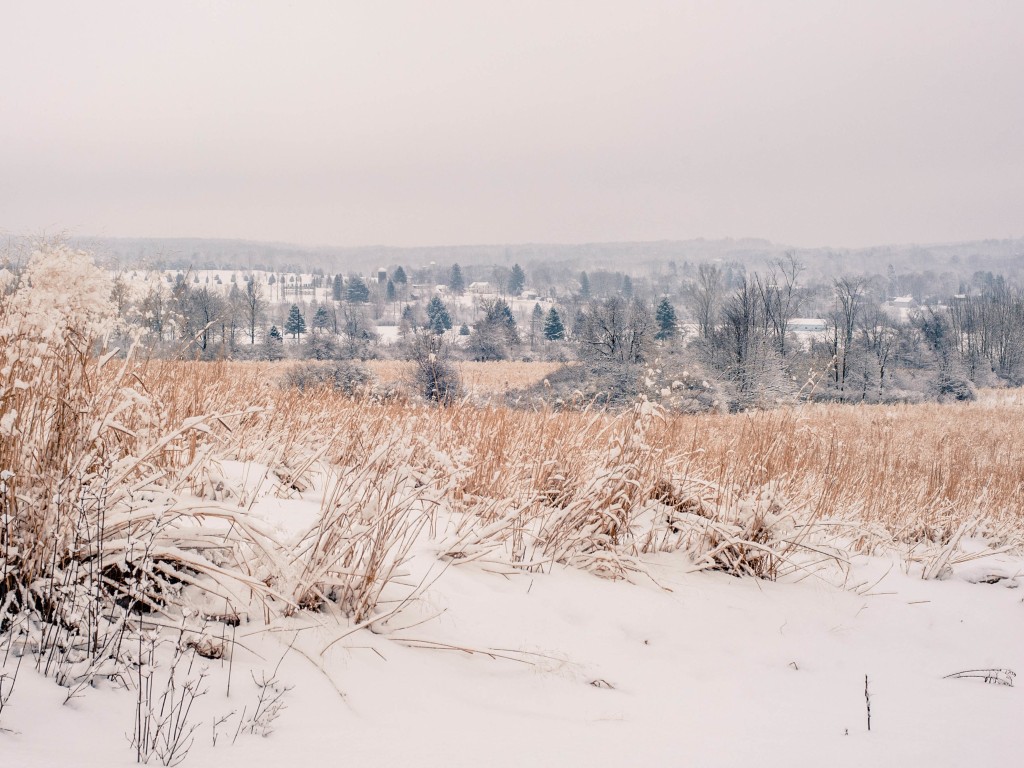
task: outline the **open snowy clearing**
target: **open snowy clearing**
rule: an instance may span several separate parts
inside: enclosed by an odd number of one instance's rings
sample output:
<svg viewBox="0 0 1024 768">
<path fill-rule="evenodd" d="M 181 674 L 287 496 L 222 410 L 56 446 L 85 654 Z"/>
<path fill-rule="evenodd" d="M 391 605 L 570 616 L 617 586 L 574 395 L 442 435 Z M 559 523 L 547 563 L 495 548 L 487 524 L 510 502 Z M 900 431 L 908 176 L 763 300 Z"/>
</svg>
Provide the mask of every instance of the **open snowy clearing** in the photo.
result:
<svg viewBox="0 0 1024 768">
<path fill-rule="evenodd" d="M 1024 699 L 1010 677 L 950 679 L 947 675 L 973 669 L 1024 670 L 1024 559 L 995 554 L 960 563 L 943 580 L 922 580 L 920 566 L 881 557 L 854 556 L 847 573 L 834 566 L 774 582 L 696 571 L 684 552 L 642 556 L 649 576 L 618 582 L 557 564 L 525 572 L 481 561 L 444 560 L 439 545 L 454 514 L 438 514 L 434 536 L 424 529 L 404 570 L 409 574 L 386 589 L 379 617 L 412 594 L 400 612 L 354 632 L 348 619 L 308 611 L 266 626 L 259 615 L 248 616 L 236 629 L 216 624 L 208 634 L 227 640 L 231 661 L 195 658 L 193 669 L 210 668 L 188 720 L 197 726 L 185 765 L 263 766 L 292 764 L 297 756 L 311 765 L 449 766 L 798 765 L 1015 765 L 1024 741 L 1019 725 Z M 104 680 L 63 706 L 67 690 L 24 668 L 4 714 L 0 745 L 4 766 L 129 766 L 136 760 L 130 742 L 137 694 Z M 268 486 L 250 512 L 286 533 L 307 526 L 320 509 L 320 491 L 282 500 Z M 259 680 L 273 678 L 286 708 L 249 733 L 237 732 L 258 706 Z M 986 554 L 984 543 L 961 541 L 960 554 Z M 259 474 L 239 464 L 229 469 L 237 478 Z M 867 730 L 865 674 L 870 697 L 871 731 Z M 154 678 L 166 672 L 167 652 Z"/>
</svg>

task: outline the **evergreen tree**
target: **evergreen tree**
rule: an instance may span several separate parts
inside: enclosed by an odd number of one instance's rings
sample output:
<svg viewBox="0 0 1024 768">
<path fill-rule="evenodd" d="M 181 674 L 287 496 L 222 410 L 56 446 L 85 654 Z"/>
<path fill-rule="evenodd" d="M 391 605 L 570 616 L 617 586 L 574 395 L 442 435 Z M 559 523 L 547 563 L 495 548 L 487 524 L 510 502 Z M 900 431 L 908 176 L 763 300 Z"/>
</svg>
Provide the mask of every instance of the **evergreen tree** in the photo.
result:
<svg viewBox="0 0 1024 768">
<path fill-rule="evenodd" d="M 537 330 L 542 327 L 544 318 L 543 310 L 539 303 L 535 303 L 534 307 L 531 313 L 530 330 L 530 335 L 531 349 L 533 348 L 536 336 Z"/>
<path fill-rule="evenodd" d="M 293 304 L 289 310 L 289 314 L 284 325 L 285 332 L 290 334 L 295 338 L 306 331 L 306 323 L 297 304 Z"/>
<path fill-rule="evenodd" d="M 460 336 L 469 336 L 471 332 L 469 327 L 465 322 L 460 326 L 459 333 Z"/>
<path fill-rule="evenodd" d="M 508 285 L 508 291 L 510 295 L 517 296 L 521 294 L 525 286 L 526 280 L 525 273 L 517 262 L 511 269 Z"/>
<path fill-rule="evenodd" d="M 455 295 L 461 295 L 465 290 L 465 284 L 461 269 L 458 263 L 454 263 L 451 268 L 448 285 L 451 292 Z"/>
<path fill-rule="evenodd" d="M 498 299 L 485 309 L 485 322 L 492 323 L 503 329 L 507 335 L 510 344 L 519 344 L 519 339 L 517 325 L 513 312 L 508 302 L 503 299 Z"/>
<path fill-rule="evenodd" d="M 437 295 L 431 298 L 426 308 L 428 319 L 428 325 L 434 334 L 439 335 L 452 328 L 452 321 L 449 313 L 444 303 Z"/>
<path fill-rule="evenodd" d="M 631 277 L 628 275 L 623 275 L 621 285 L 621 292 L 624 297 L 629 298 L 633 297 L 633 285 Z"/>
<path fill-rule="evenodd" d="M 331 323 L 330 314 L 325 306 L 321 305 L 317 309 L 313 317 L 312 326 L 314 330 L 324 330 L 330 327 Z"/>
<path fill-rule="evenodd" d="M 514 316 L 508 303 L 503 299 L 496 299 L 483 303 L 484 317 L 476 326 L 470 338 L 467 348 L 476 360 L 503 360 L 509 357 L 510 349 L 520 343 Z"/>
<path fill-rule="evenodd" d="M 302 344 L 301 355 L 304 358 L 319 360 L 327 360 L 336 358 L 338 355 L 338 350 L 337 337 L 333 334 L 308 334 L 305 340 Z"/>
<path fill-rule="evenodd" d="M 678 331 L 678 321 L 676 312 L 674 308 L 667 298 L 663 298 L 657 306 L 655 317 L 658 326 L 658 330 L 655 335 L 655 339 L 664 340 L 675 337 Z"/>
<path fill-rule="evenodd" d="M 411 306 L 407 304 L 403 306 L 399 326 L 399 333 L 403 338 L 410 332 L 415 330 L 416 324 L 415 315 Z"/>
<path fill-rule="evenodd" d="M 279 360 L 284 357 L 283 344 L 283 338 L 281 333 L 275 325 L 272 325 L 269 331 L 263 339 L 263 350 L 262 355 L 265 359 L 274 360 Z"/>
<path fill-rule="evenodd" d="M 544 335 L 547 340 L 552 341 L 562 340 L 565 336 L 565 329 L 560 316 L 556 309 L 552 307 L 547 314 L 544 325 Z"/>
<path fill-rule="evenodd" d="M 591 294 L 590 282 L 586 272 L 585 271 L 580 273 L 579 281 L 580 285 L 580 296 L 585 299 L 590 298 Z"/>
<path fill-rule="evenodd" d="M 402 266 L 398 266 L 395 271 L 393 275 L 393 283 L 403 286 L 407 284 L 407 276 L 405 271 Z"/>
<path fill-rule="evenodd" d="M 369 301 L 369 289 L 365 282 L 362 278 L 357 275 L 352 275 L 349 279 L 349 283 L 347 289 L 347 300 L 351 303 L 364 303 Z"/>
<path fill-rule="evenodd" d="M 332 299 L 339 302 L 342 301 L 344 284 L 342 276 L 339 274 L 334 276 L 332 283 Z"/>
<path fill-rule="evenodd" d="M 572 336 L 577 339 L 581 338 L 586 328 L 587 322 L 587 316 L 582 308 L 578 308 L 574 315 L 572 323 Z"/>
<path fill-rule="evenodd" d="M 504 299 L 496 299 L 484 306 L 485 316 L 482 324 L 500 330 L 510 345 L 517 345 L 520 341 L 516 321 L 510 306 Z"/>
<path fill-rule="evenodd" d="M 396 292 L 395 285 L 392 279 L 389 278 L 386 287 L 385 298 L 387 302 L 391 303 L 396 301 Z"/>
</svg>

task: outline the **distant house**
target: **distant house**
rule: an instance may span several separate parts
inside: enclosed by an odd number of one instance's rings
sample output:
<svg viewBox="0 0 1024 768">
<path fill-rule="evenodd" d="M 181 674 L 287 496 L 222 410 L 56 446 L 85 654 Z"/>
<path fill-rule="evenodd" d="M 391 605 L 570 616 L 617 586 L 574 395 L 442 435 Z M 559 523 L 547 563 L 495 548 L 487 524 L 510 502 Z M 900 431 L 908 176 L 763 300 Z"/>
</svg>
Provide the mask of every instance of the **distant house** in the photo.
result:
<svg viewBox="0 0 1024 768">
<path fill-rule="evenodd" d="M 468 288 L 469 292 L 477 294 L 489 294 L 494 292 L 492 285 L 489 282 L 483 281 L 471 283 Z"/>
<path fill-rule="evenodd" d="M 792 332 L 801 333 L 824 333 L 827 329 L 827 324 L 826 320 L 818 318 L 794 318 L 790 320 L 788 327 Z"/>
<path fill-rule="evenodd" d="M 904 322 L 908 321 L 911 312 L 919 307 L 918 303 L 914 299 L 911 294 L 906 296 L 894 297 L 887 302 L 883 307 L 884 311 L 891 317 L 897 321 Z"/>
</svg>

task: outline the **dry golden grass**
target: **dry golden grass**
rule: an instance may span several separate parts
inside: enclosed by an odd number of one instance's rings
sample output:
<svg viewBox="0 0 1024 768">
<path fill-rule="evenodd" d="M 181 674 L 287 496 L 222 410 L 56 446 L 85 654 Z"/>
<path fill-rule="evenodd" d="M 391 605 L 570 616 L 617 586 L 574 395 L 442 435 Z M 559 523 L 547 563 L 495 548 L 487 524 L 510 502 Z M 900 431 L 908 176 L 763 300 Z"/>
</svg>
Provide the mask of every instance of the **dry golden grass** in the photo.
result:
<svg viewBox="0 0 1024 768">
<path fill-rule="evenodd" d="M 15 414 L 18 437 L 0 445 L 1 466 L 14 472 L 3 497 L 5 559 L 11 562 L 15 537 L 22 543 L 16 559 L 23 574 L 33 579 L 70 552 L 125 558 L 120 540 L 95 547 L 95 537 L 123 529 L 127 543 L 149 532 L 161 563 L 205 574 L 214 593 L 229 598 L 241 587 L 263 589 L 288 610 L 332 601 L 357 622 L 373 620 L 376 605 L 422 529 L 434 537 L 443 556 L 456 562 L 479 559 L 527 570 L 557 561 L 616 577 L 642 572 L 639 554 L 660 550 L 686 550 L 698 566 L 773 578 L 814 558 L 841 560 L 846 552 L 892 550 L 936 564 L 966 535 L 981 534 L 996 546 L 1020 547 L 1024 541 L 1024 437 L 1019 429 L 1024 403 L 1008 393 L 991 393 L 973 404 L 898 406 L 813 405 L 737 415 L 673 415 L 641 405 L 622 413 L 526 411 L 462 401 L 448 408 L 433 407 L 414 398 L 351 399 L 326 389 L 306 392 L 279 385 L 288 363 L 99 362 L 78 346 L 62 347 L 33 372 L 38 389 L 12 386 L 27 358 L 12 363 L 3 397 L 4 413 Z M 327 490 L 320 518 L 293 552 L 249 524 L 243 512 L 255 497 L 253 488 L 231 487 L 218 469 L 221 460 L 251 461 L 266 467 L 262 485 L 284 495 L 305 492 L 317 483 Z M 185 552 L 181 531 L 214 519 L 236 532 L 228 571 Z M 488 387 L 543 375 L 540 365 L 479 367 Z M 141 489 L 151 499 L 166 498 L 179 513 L 173 526 L 136 500 Z M 437 511 L 448 508 L 455 516 L 442 522 Z"/>
<path fill-rule="evenodd" d="M 559 367 L 559 363 L 539 362 L 460 362 L 455 365 L 460 374 L 463 386 L 469 394 L 481 396 L 501 394 L 510 389 L 522 389 L 539 383 Z M 414 364 L 403 361 L 371 360 L 364 364 L 379 381 L 385 384 L 406 382 L 411 378 Z"/>
<path fill-rule="evenodd" d="M 353 399 L 329 390 L 283 388 L 281 364 L 99 361 L 76 342 L 58 348 L 38 366 L 12 354 L 0 404 L 17 437 L 0 442 L 0 466 L 13 472 L 0 486 L 0 634 L 30 630 L 48 674 L 69 682 L 80 658 L 91 659 L 92 671 L 121 643 L 131 612 L 200 615 L 212 604 L 226 617 L 263 612 L 266 621 L 301 610 L 336 610 L 353 625 L 387 631 L 387 622 L 422 589 L 400 579 L 414 546 L 426 535 L 439 558 L 455 565 L 476 561 L 506 572 L 540 570 L 559 563 L 613 578 L 648 578 L 645 553 L 683 551 L 695 567 L 770 579 L 844 565 L 852 552 L 892 552 L 921 565 L 922 576 L 937 576 L 959 557 L 976 557 L 957 548 L 964 535 L 981 535 L 994 547 L 1023 548 L 1024 440 L 1018 427 L 1024 405 L 1003 393 L 969 405 L 815 406 L 738 415 L 673 416 L 641 404 L 622 413 L 521 411 L 463 400 L 450 407 L 434 407 L 413 398 Z M 309 493 L 323 501 L 318 519 L 286 541 L 248 511 L 266 491 L 285 497 Z M 234 485 L 221 467 L 225 460 L 253 462 L 247 482 Z M 31 373 L 36 387 L 14 386 L 19 375 Z"/>
<path fill-rule="evenodd" d="M 521 389 L 538 384 L 560 367 L 560 363 L 544 362 L 482 362 L 465 361 L 453 363 L 459 373 L 464 390 L 468 394 L 480 397 L 503 394 L 507 391 Z M 394 360 L 369 360 L 358 364 L 366 368 L 377 382 L 383 385 L 398 385 L 400 389 L 411 389 L 416 364 L 408 361 Z M 248 380 L 254 376 L 266 382 L 274 382 L 298 364 L 294 361 L 260 362 L 222 362 L 210 363 L 219 366 L 244 380 Z"/>
<path fill-rule="evenodd" d="M 773 506 L 802 523 L 825 520 L 854 524 L 862 548 L 888 542 L 948 542 L 963 524 L 1000 540 L 1017 540 L 1022 530 L 1024 435 L 1019 428 L 1024 405 L 1012 396 L 992 394 L 973 404 L 878 406 L 815 405 L 746 414 L 689 416 L 588 413 L 538 413 L 463 404 L 440 410 L 409 400 L 381 403 L 353 401 L 329 392 L 305 393 L 282 391 L 275 384 L 274 366 L 226 364 L 152 363 L 147 378 L 175 419 L 210 412 L 232 412 L 251 405 L 269 407 L 269 411 L 242 419 L 229 441 L 238 457 L 265 460 L 270 449 L 293 469 L 314 453 L 329 466 L 357 466 L 371 446 L 395 441 L 417 447 L 408 458 L 418 472 L 427 472 L 455 504 L 474 509 L 483 519 L 496 520 L 514 506 L 528 516 L 585 502 L 593 508 L 635 507 L 671 488 L 678 505 L 684 502 L 710 509 L 739 509 L 745 504 Z M 622 473 L 628 474 L 628 489 L 611 490 L 599 481 Z M 515 367 L 510 364 L 487 374 L 492 385 Z M 540 375 L 541 368 L 534 363 L 517 380 Z"/>
</svg>

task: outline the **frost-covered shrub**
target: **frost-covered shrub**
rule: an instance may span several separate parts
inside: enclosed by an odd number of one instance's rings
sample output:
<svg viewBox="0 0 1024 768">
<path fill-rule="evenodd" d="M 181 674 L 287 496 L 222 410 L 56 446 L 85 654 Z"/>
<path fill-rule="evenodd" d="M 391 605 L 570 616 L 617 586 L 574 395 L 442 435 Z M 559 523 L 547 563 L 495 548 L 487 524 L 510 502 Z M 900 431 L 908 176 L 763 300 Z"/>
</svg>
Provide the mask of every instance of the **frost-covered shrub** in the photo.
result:
<svg viewBox="0 0 1024 768">
<path fill-rule="evenodd" d="M 525 402 L 533 404 L 543 403 L 561 410 L 569 410 L 597 406 L 616 410 L 628 408 L 642 400 L 656 403 L 670 412 L 687 413 L 702 413 L 725 409 L 727 398 L 722 386 L 704 372 L 700 366 L 674 358 L 663 360 L 659 358 L 645 365 L 604 361 L 567 364 L 548 375 L 544 381 L 527 389 L 525 399 L 521 393 L 512 393 L 508 403 L 513 406 Z"/>
<path fill-rule="evenodd" d="M 70 335 L 79 335 L 89 338 L 101 338 L 112 329 L 116 310 L 111 298 L 113 282 L 107 273 L 96 266 L 88 253 L 60 245 L 40 247 L 32 253 L 15 293 L 5 302 L 3 310 L 3 331 L 8 339 L 14 330 L 49 343 L 57 342 Z"/>
<path fill-rule="evenodd" d="M 429 402 L 450 406 L 460 396 L 462 389 L 461 377 L 450 356 L 450 347 L 444 342 L 443 338 L 428 331 L 421 330 L 409 335 L 403 344 L 405 357 L 414 364 L 409 384 L 412 389 Z"/>
<path fill-rule="evenodd" d="M 307 359 L 320 360 L 330 360 L 339 357 L 339 346 L 333 334 L 325 333 L 313 333 L 308 334 L 301 347 L 301 355 Z"/>
<path fill-rule="evenodd" d="M 574 363 L 565 365 L 548 375 L 543 383 L 530 388 L 528 394 L 534 399 L 539 399 L 559 409 L 583 408 L 591 405 L 606 406 L 614 408 L 627 407 L 635 404 L 641 393 L 641 366 L 633 364 L 603 361 Z"/>
<path fill-rule="evenodd" d="M 935 396 L 940 402 L 951 401 L 965 402 L 972 401 L 978 397 L 974 384 L 965 376 L 956 371 L 946 370 L 940 370 L 932 388 Z"/>
<path fill-rule="evenodd" d="M 342 360 L 327 362 L 311 362 L 299 364 L 290 369 L 282 379 L 282 385 L 304 391 L 322 388 L 328 388 L 351 396 L 367 390 L 372 383 L 372 377 L 368 370 L 352 361 Z"/>
</svg>

